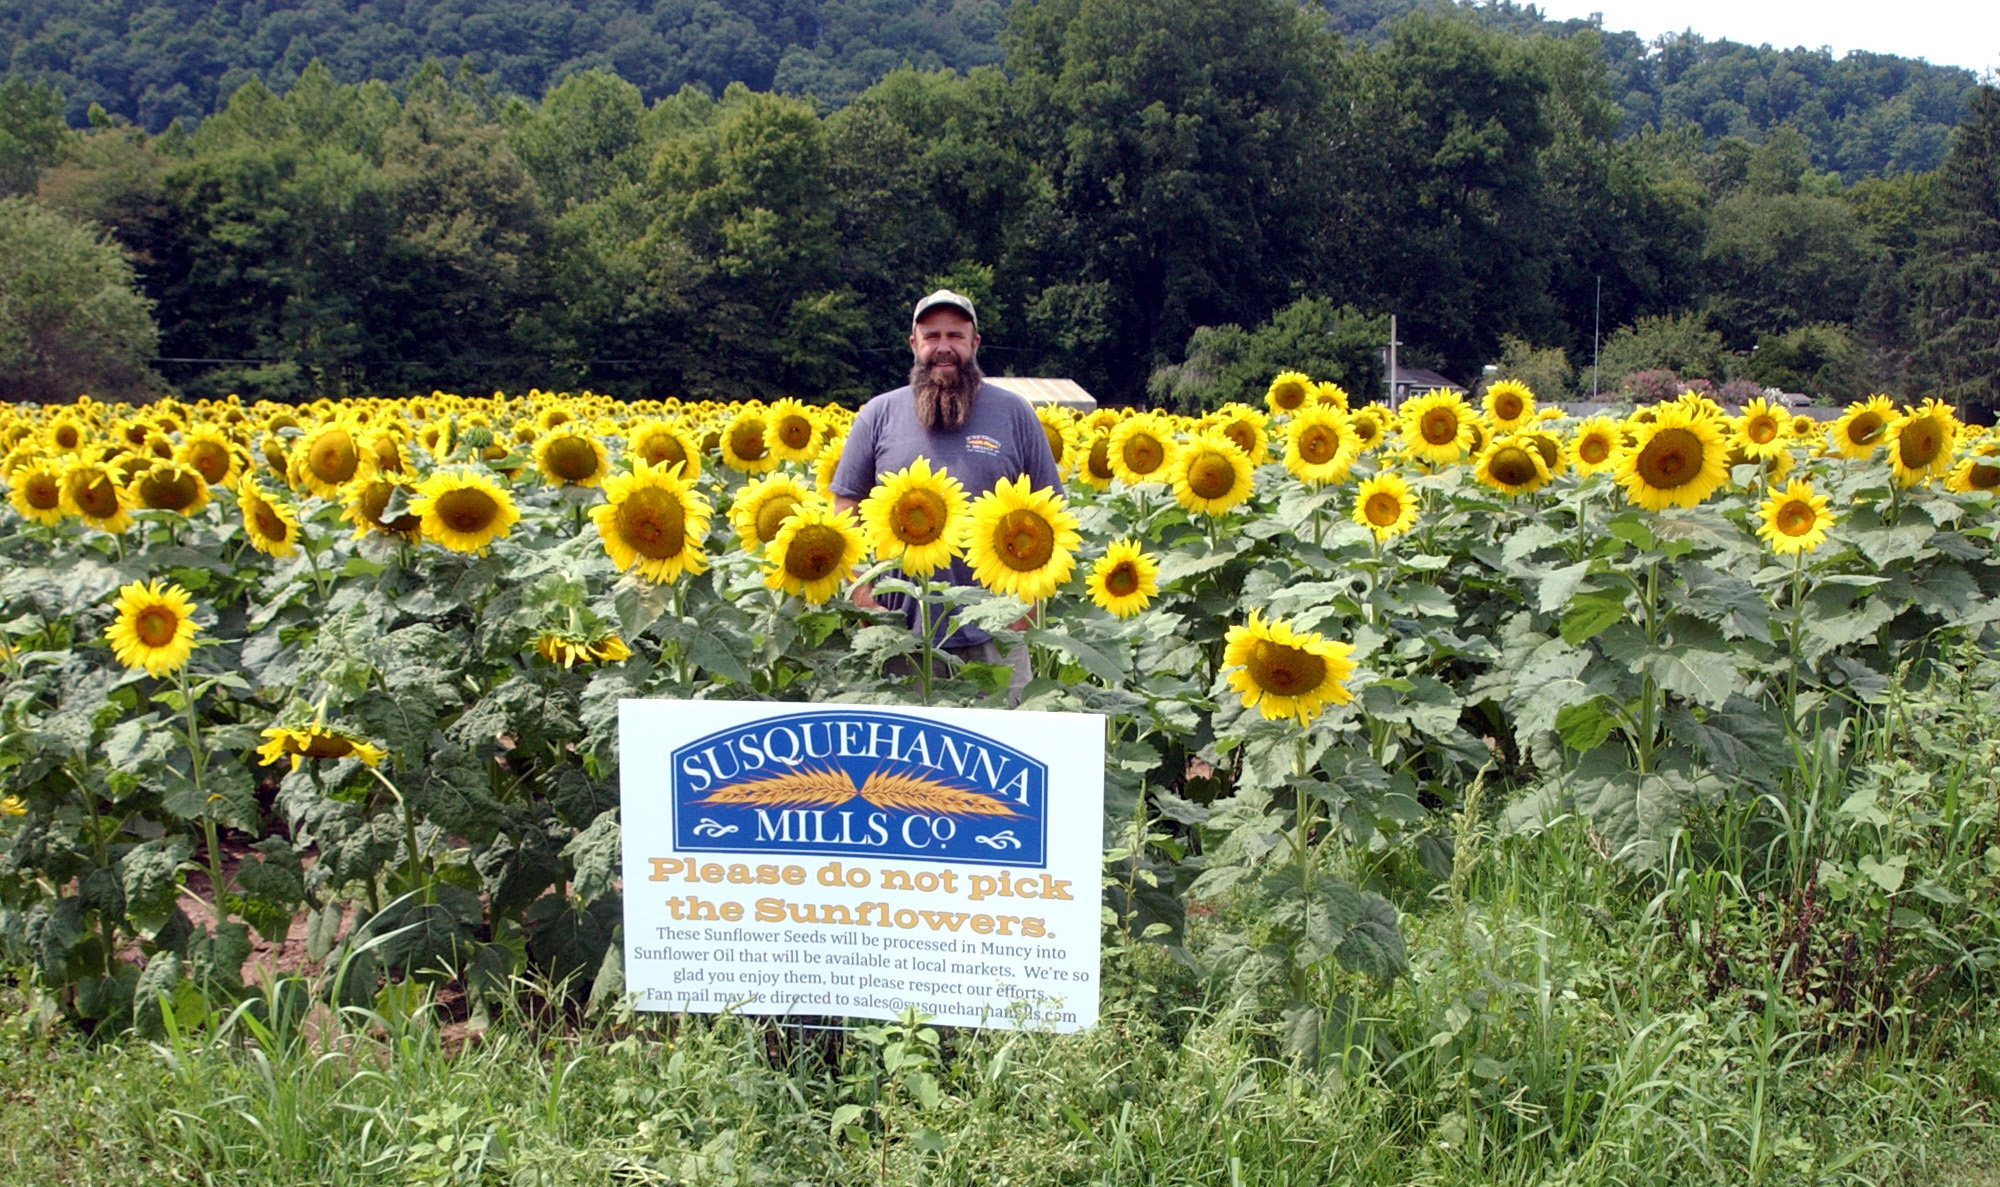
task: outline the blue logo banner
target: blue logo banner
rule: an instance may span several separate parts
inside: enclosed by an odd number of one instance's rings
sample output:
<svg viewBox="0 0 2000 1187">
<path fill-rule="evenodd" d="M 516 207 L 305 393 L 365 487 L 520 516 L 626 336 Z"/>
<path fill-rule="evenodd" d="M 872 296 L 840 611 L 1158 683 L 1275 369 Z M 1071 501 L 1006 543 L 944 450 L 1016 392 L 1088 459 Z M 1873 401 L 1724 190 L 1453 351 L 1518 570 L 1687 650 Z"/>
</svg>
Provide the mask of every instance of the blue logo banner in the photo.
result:
<svg viewBox="0 0 2000 1187">
<path fill-rule="evenodd" d="M 842 855 L 1032 867 L 1046 866 L 1047 765 L 985 735 L 904 714 L 847 708 L 826 708 L 765 719 L 708 734 L 671 751 L 671 797 L 675 846 L 683 851 L 749 854 Z"/>
</svg>

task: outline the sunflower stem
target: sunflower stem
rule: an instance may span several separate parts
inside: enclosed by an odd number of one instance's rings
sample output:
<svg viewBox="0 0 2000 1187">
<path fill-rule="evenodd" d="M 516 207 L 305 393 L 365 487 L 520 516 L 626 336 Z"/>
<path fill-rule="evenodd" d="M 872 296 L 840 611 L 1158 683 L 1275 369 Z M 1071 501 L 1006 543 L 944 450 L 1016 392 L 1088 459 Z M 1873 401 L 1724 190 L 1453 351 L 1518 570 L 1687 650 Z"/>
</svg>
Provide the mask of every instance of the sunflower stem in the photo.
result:
<svg viewBox="0 0 2000 1187">
<path fill-rule="evenodd" d="M 224 883 L 218 830 L 206 788 L 206 755 L 200 743 L 195 693 L 189 685 L 184 666 L 173 675 L 181 698 L 190 757 L 191 778 L 202 807 L 201 819 L 211 882 L 211 896 L 216 924 L 221 924 L 230 918 L 224 895 Z"/>
<path fill-rule="evenodd" d="M 1788 664 L 1786 702 L 1786 716 L 1788 731 L 1795 732 L 1797 725 L 1797 705 L 1799 666 L 1799 636 L 1802 617 L 1802 607 L 1805 549 L 1794 550 L 1794 570 L 1791 581 L 1789 605 L 1791 613 L 1787 626 Z"/>
<path fill-rule="evenodd" d="M 919 580 L 920 665 L 918 674 L 923 704 L 928 707 L 932 702 L 932 683 L 936 649 L 931 616 L 931 575 L 926 573 Z"/>
<path fill-rule="evenodd" d="M 1642 675 L 1639 727 L 1636 741 L 1636 766 L 1640 775 L 1651 773 L 1659 712 L 1660 690 L 1649 668 Z M 1642 597 L 1649 656 L 1657 651 L 1659 631 L 1658 612 L 1659 561 L 1655 559 L 1649 563 Z"/>
</svg>

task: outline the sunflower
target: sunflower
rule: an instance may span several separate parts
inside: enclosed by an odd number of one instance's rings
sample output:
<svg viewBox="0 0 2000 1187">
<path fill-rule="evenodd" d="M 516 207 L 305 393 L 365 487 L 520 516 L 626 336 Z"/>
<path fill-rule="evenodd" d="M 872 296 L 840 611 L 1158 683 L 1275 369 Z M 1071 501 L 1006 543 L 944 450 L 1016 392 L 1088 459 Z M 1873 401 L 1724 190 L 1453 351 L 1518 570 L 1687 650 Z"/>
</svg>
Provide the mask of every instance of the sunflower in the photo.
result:
<svg viewBox="0 0 2000 1187">
<path fill-rule="evenodd" d="M 1414 526 L 1417 516 L 1416 500 L 1408 483 L 1399 474 L 1384 470 L 1363 481 L 1357 490 L 1352 520 L 1373 532 L 1379 543 L 1409 531 Z"/>
<path fill-rule="evenodd" d="M 1401 411 L 1402 433 L 1405 448 L 1412 457 L 1435 465 L 1447 465 L 1455 463 L 1471 450 L 1475 439 L 1471 411 L 1457 392 L 1441 388 L 1416 397 L 1404 404 Z"/>
<path fill-rule="evenodd" d="M 1267 389 L 1265 402 L 1272 414 L 1293 413 L 1306 404 L 1313 391 L 1313 381 L 1303 373 L 1288 370 L 1276 376 Z"/>
<path fill-rule="evenodd" d="M 1531 428 L 1517 435 L 1522 437 L 1539 452 L 1552 477 L 1562 474 L 1565 464 L 1565 458 L 1562 440 L 1555 434 L 1545 429 Z"/>
<path fill-rule="evenodd" d="M 65 514 L 62 487 L 61 467 L 54 461 L 37 458 L 18 467 L 7 477 L 10 487 L 9 502 L 24 519 L 51 526 L 60 522 Z"/>
<path fill-rule="evenodd" d="M 1510 433 L 1538 419 L 1536 399 L 1528 385 L 1518 380 L 1505 379 L 1492 384 L 1483 397 L 1483 409 L 1499 433 Z"/>
<path fill-rule="evenodd" d="M 541 635 L 537 644 L 537 652 L 550 662 L 569 669 L 579 662 L 587 664 L 620 662 L 631 657 L 631 651 L 618 634 L 612 633 L 593 639 L 558 633 L 549 633 Z"/>
<path fill-rule="evenodd" d="M 155 579 L 147 583 L 134 582 L 122 587 L 115 603 L 116 617 L 105 632 L 116 658 L 128 668 L 143 669 L 157 678 L 179 671 L 189 660 L 198 628 L 192 618 L 194 607 L 187 591 L 178 585 Z"/>
<path fill-rule="evenodd" d="M 1519 433 L 1494 439 L 1475 459 L 1473 465 L 1475 480 L 1512 497 L 1530 493 L 1547 485 L 1551 479 L 1550 468 L 1542 452 L 1527 435 Z"/>
<path fill-rule="evenodd" d="M 1034 490 L 1026 476 L 1015 479 L 1001 479 L 992 490 L 978 498 L 972 506 L 973 524 L 969 534 L 967 557 L 977 580 L 989 589 L 1031 603 L 1048 597 L 1069 578 L 1074 566 L 1074 553 L 1081 543 L 1077 519 L 1051 489 Z"/>
<path fill-rule="evenodd" d="M 1107 489 L 1116 475 L 1111 459 L 1109 432 L 1091 431 L 1079 445 L 1078 452 L 1080 463 L 1076 471 L 1076 477 L 1086 485 L 1098 490 Z"/>
<path fill-rule="evenodd" d="M 1736 425 L 1733 444 L 1750 460 L 1766 461 L 1790 450 L 1790 414 L 1760 397 L 1749 401 Z"/>
<path fill-rule="evenodd" d="M 304 759 L 333 760 L 354 757 L 370 768 L 377 766 L 387 753 L 362 738 L 315 723 L 302 728 L 275 726 L 263 730 L 261 735 L 268 740 L 257 747 L 260 765 L 269 766 L 289 756 L 291 770 L 296 771 Z"/>
<path fill-rule="evenodd" d="M 1569 465 L 1582 477 L 1616 468 L 1618 454 L 1623 445 L 1623 434 L 1617 422 L 1608 417 L 1600 415 L 1588 418 L 1578 424 L 1566 445 Z"/>
<path fill-rule="evenodd" d="M 1359 436 L 1352 431 L 1350 415 L 1337 408 L 1323 405 L 1309 408 L 1296 415 L 1286 427 L 1284 462 L 1287 471 L 1302 481 L 1313 484 L 1329 484 L 1346 481 L 1362 447 Z"/>
<path fill-rule="evenodd" d="M 104 463 L 85 460 L 73 460 L 63 471 L 61 479 L 62 508 L 66 514 L 78 516 L 91 526 L 108 533 L 122 533 L 132 525 L 130 498 L 120 484 L 112 467 Z"/>
<path fill-rule="evenodd" d="M 1374 449 L 1381 444 L 1385 430 L 1392 418 L 1378 405 L 1372 403 L 1350 414 L 1349 424 L 1350 430 L 1358 442 L 1360 451 L 1364 453 Z"/>
<path fill-rule="evenodd" d="M 798 508 L 817 496 L 791 474 L 778 473 L 747 484 L 737 493 L 730 510 L 730 519 L 743 549 L 752 552 L 772 542 L 785 522 Z"/>
<path fill-rule="evenodd" d="M 391 428 L 379 428 L 363 435 L 364 446 L 374 457 L 373 473 L 378 476 L 387 475 L 410 476 L 404 445 L 405 437 L 398 430 Z"/>
<path fill-rule="evenodd" d="M 1086 585 L 1095 604 L 1119 618 L 1130 618 L 1144 610 L 1158 591 L 1159 564 L 1142 549 L 1136 540 L 1127 538 L 1110 543 L 1105 555 L 1097 560 L 1086 579 Z"/>
<path fill-rule="evenodd" d="M 1167 469 L 1176 448 L 1170 423 L 1158 413 L 1146 412 L 1127 419 L 1113 429 L 1108 442 L 1108 459 L 1116 477 L 1131 485 L 1165 480 L 1169 473 Z"/>
<path fill-rule="evenodd" d="M 725 464 L 743 473 L 760 474 L 769 472 L 779 464 L 779 459 L 768 443 L 769 429 L 765 412 L 760 406 L 752 405 L 741 410 L 730 420 L 721 435 L 719 442 Z"/>
<path fill-rule="evenodd" d="M 633 428 L 627 437 L 626 454 L 657 468 L 683 467 L 683 477 L 697 480 L 701 473 L 701 452 L 699 444 L 687 430 L 677 423 L 663 420 L 652 420 Z"/>
<path fill-rule="evenodd" d="M 1327 704 L 1348 704 L 1354 696 L 1343 684 L 1354 673 L 1353 645 L 1329 640 L 1317 632 L 1297 632 L 1284 620 L 1263 621 L 1254 609 L 1246 623 L 1228 628 L 1224 664 L 1229 670 L 1230 687 L 1242 694 L 1244 707 L 1257 707 L 1265 718 L 1273 720 L 1295 719 L 1301 726 L 1308 726 Z"/>
<path fill-rule="evenodd" d="M 1782 491 L 1773 494 L 1762 505 L 1758 535 L 1769 543 L 1780 555 L 1812 551 L 1825 541 L 1828 529 L 1834 521 L 1826 496 L 1815 493 L 1808 483 L 1793 481 Z"/>
<path fill-rule="evenodd" d="M 290 453 L 290 480 L 295 489 L 301 485 L 314 494 L 324 498 L 337 498 L 343 486 L 358 479 L 365 479 L 374 466 L 374 454 L 363 447 L 356 428 L 347 421 L 337 420 L 319 426 L 306 433 Z"/>
<path fill-rule="evenodd" d="M 281 501 L 266 496 L 253 479 L 246 476 L 239 480 L 237 488 L 239 510 L 243 518 L 246 535 L 254 548 L 269 555 L 280 558 L 289 557 L 296 552 L 300 537 L 300 529 L 295 511 Z"/>
<path fill-rule="evenodd" d="M 832 491 L 832 484 L 843 456 L 847 438 L 844 432 L 841 436 L 831 437 L 822 447 L 820 455 L 814 464 L 814 476 L 816 492 L 824 499 L 830 502 L 835 497 Z"/>
<path fill-rule="evenodd" d="M 1077 435 L 1071 414 L 1057 404 L 1037 404 L 1034 410 L 1048 443 L 1059 474 L 1066 474 L 1074 467 L 1076 459 Z"/>
<path fill-rule="evenodd" d="M 177 460 L 196 469 L 209 485 L 232 488 L 242 469 L 242 461 L 238 449 L 225 433 L 210 426 L 199 426 L 189 431 L 176 453 Z"/>
<path fill-rule="evenodd" d="M 534 448 L 534 461 L 545 482 L 552 486 L 599 487 L 610 467 L 608 451 L 599 439 L 587 431 L 559 428 L 544 434 Z"/>
<path fill-rule="evenodd" d="M 1620 457 L 1616 480 L 1625 487 L 1630 501 L 1648 510 L 1659 511 L 1669 506 L 1694 507 L 1728 481 L 1727 444 L 1716 418 L 1699 415 L 1681 403 L 1660 404 L 1653 422 L 1636 427 L 1632 444 Z"/>
<path fill-rule="evenodd" d="M 65 454 L 77 453 L 89 442 L 94 433 L 80 417 L 70 413 L 62 413 L 49 421 L 43 435 L 44 439 L 54 452 Z"/>
<path fill-rule="evenodd" d="M 1885 435 L 1892 472 L 1899 485 L 1908 487 L 1949 472 L 1958 426 L 1954 407 L 1928 398 L 1920 408 L 1907 408 L 1891 421 Z"/>
<path fill-rule="evenodd" d="M 813 460 L 817 455 L 825 437 L 825 426 L 813 410 L 794 397 L 786 397 L 777 401 L 769 410 L 767 437 L 772 454 L 780 462 Z"/>
<path fill-rule="evenodd" d="M 407 493 L 409 489 L 406 483 L 378 477 L 367 482 L 355 484 L 349 488 L 342 518 L 356 526 L 355 536 L 364 536 L 372 532 L 414 540 L 421 534 L 421 518 L 407 510 L 391 519 L 386 516 L 392 500 L 399 489 Z"/>
<path fill-rule="evenodd" d="M 420 518 L 423 537 L 452 551 L 484 554 L 495 538 L 507 535 L 521 516 L 510 493 L 488 474 L 470 470 L 441 470 L 433 473 L 415 488 L 409 511 Z"/>
<path fill-rule="evenodd" d="M 817 605 L 830 599 L 852 575 L 865 554 L 865 540 L 851 511 L 836 511 L 816 498 L 800 506 L 784 523 L 766 553 L 766 586 L 801 596 L 809 604 Z"/>
<path fill-rule="evenodd" d="M 1962 458 L 1953 469 L 1946 481 L 1946 489 L 1959 493 L 2000 490 L 2000 458 L 1981 452 Z"/>
<path fill-rule="evenodd" d="M 0 816 L 25 816 L 28 810 L 25 801 L 16 796 L 8 795 L 0 798 Z"/>
<path fill-rule="evenodd" d="M 1170 468 L 1171 481 L 1178 502 L 1185 509 L 1212 515 L 1224 513 L 1245 501 L 1253 489 L 1253 470 L 1250 460 L 1223 434 L 1212 431 L 1198 436 L 1178 448 Z"/>
<path fill-rule="evenodd" d="M 1209 419 L 1210 427 L 1221 433 L 1247 457 L 1253 466 L 1261 465 L 1269 459 L 1268 417 L 1262 412 L 1245 404 L 1231 402 L 1217 410 Z"/>
<path fill-rule="evenodd" d="M 604 485 L 607 502 L 591 511 L 606 552 L 620 571 L 633 568 L 653 582 L 666 583 L 677 580 L 683 573 L 700 574 L 708 564 L 702 546 L 711 513 L 710 505 L 676 465 L 657 469 L 640 460 L 630 473 L 614 474 Z"/>
<path fill-rule="evenodd" d="M 140 507 L 189 515 L 199 513 L 210 501 L 209 485 L 200 472 L 193 467 L 176 461 L 157 461 L 138 474 L 130 485 L 130 493 Z"/>
<path fill-rule="evenodd" d="M 1334 407 L 1346 413 L 1350 410 L 1349 394 L 1340 384 L 1330 381 L 1322 381 L 1313 386 L 1312 402 L 1319 407 Z"/>
<path fill-rule="evenodd" d="M 1807 442 L 1817 442 L 1824 447 L 1825 443 L 1821 438 L 1820 422 L 1810 415 L 1801 412 L 1792 414 L 1789 426 L 1791 436 L 1796 440 Z"/>
<path fill-rule="evenodd" d="M 927 458 L 918 457 L 905 469 L 884 476 L 858 509 L 875 557 L 898 561 L 904 572 L 921 578 L 950 563 L 962 550 L 969 505 L 961 483 L 944 471 L 932 471 Z"/>
<path fill-rule="evenodd" d="M 1895 414 L 1892 401 L 1886 395 L 1872 395 L 1867 400 L 1851 403 L 1844 412 L 1827 430 L 1827 437 L 1833 448 L 1844 457 L 1858 460 L 1869 456 L 1883 444 L 1889 423 Z"/>
</svg>

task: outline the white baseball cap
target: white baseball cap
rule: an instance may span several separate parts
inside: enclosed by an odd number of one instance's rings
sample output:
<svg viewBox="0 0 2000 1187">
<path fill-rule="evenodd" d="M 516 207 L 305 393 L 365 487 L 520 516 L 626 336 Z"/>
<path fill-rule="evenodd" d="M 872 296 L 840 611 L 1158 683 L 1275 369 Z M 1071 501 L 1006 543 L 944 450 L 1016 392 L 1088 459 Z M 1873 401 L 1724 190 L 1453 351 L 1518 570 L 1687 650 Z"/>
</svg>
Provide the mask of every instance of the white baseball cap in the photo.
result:
<svg viewBox="0 0 2000 1187">
<path fill-rule="evenodd" d="M 971 299 L 948 289 L 939 289 L 920 300 L 916 305 L 912 317 L 912 329 L 928 310 L 941 306 L 950 306 L 960 310 L 973 322 L 976 333 L 978 328 L 977 315 Z"/>
</svg>

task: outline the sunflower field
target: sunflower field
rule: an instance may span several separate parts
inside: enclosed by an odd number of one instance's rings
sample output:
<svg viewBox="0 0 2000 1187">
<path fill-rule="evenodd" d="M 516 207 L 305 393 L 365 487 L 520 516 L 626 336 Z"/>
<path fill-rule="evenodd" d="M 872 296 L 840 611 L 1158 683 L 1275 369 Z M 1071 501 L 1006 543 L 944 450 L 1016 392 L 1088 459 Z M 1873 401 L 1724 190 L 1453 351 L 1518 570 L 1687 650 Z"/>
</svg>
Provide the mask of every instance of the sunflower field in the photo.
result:
<svg viewBox="0 0 2000 1187">
<path fill-rule="evenodd" d="M 300 943 L 338 1001 L 367 1002 L 394 984 L 451 982 L 482 1012 L 533 976 L 600 1004 L 620 994 L 616 707 L 628 696 L 1007 706 L 1009 667 L 947 660 L 927 633 L 847 596 L 862 581 L 1027 648 L 1033 673 L 1019 706 L 1108 717 L 1106 932 L 1114 944 L 1160 944 L 1307 1055 L 1329 1043 L 1342 993 L 1393 983 L 1409 970 L 1398 889 L 1452 880 L 1456 822 L 1478 813 L 1517 833 L 1580 817 L 1604 862 L 1638 879 L 1696 867 L 1725 846 L 1755 844 L 1784 892 L 1845 904 L 1869 945 L 1830 1014 L 1991 992 L 1996 955 L 1994 794 L 1976 779 L 1919 814 L 1894 790 L 1854 792 L 1849 775 L 1870 760 L 1854 724 L 1918 683 L 1954 679 L 1989 656 L 2000 596 L 1993 548 L 2000 441 L 1934 401 L 1902 408 L 1876 396 L 1827 424 L 1755 401 L 1735 416 L 1695 393 L 1621 417 L 1569 418 L 1505 381 L 1474 403 L 1440 392 L 1388 409 L 1292 372 L 1272 382 L 1264 409 L 1232 404 L 1197 420 L 1154 411 L 1040 412 L 1067 489 L 969 491 L 923 464 L 888 477 L 858 509 L 837 511 L 827 487 L 852 411 L 802 403 L 628 403 L 589 393 L 359 399 L 298 406 L 168 402 L 0 408 L 0 670 L 0 959 L 54 1013 L 89 1029 L 191 1025 L 209 1001 L 242 994 L 258 948 Z M 1882 843 L 1832 846 L 1812 821 L 1839 817 Z M 959 559 L 978 584 L 939 579 Z"/>
</svg>

